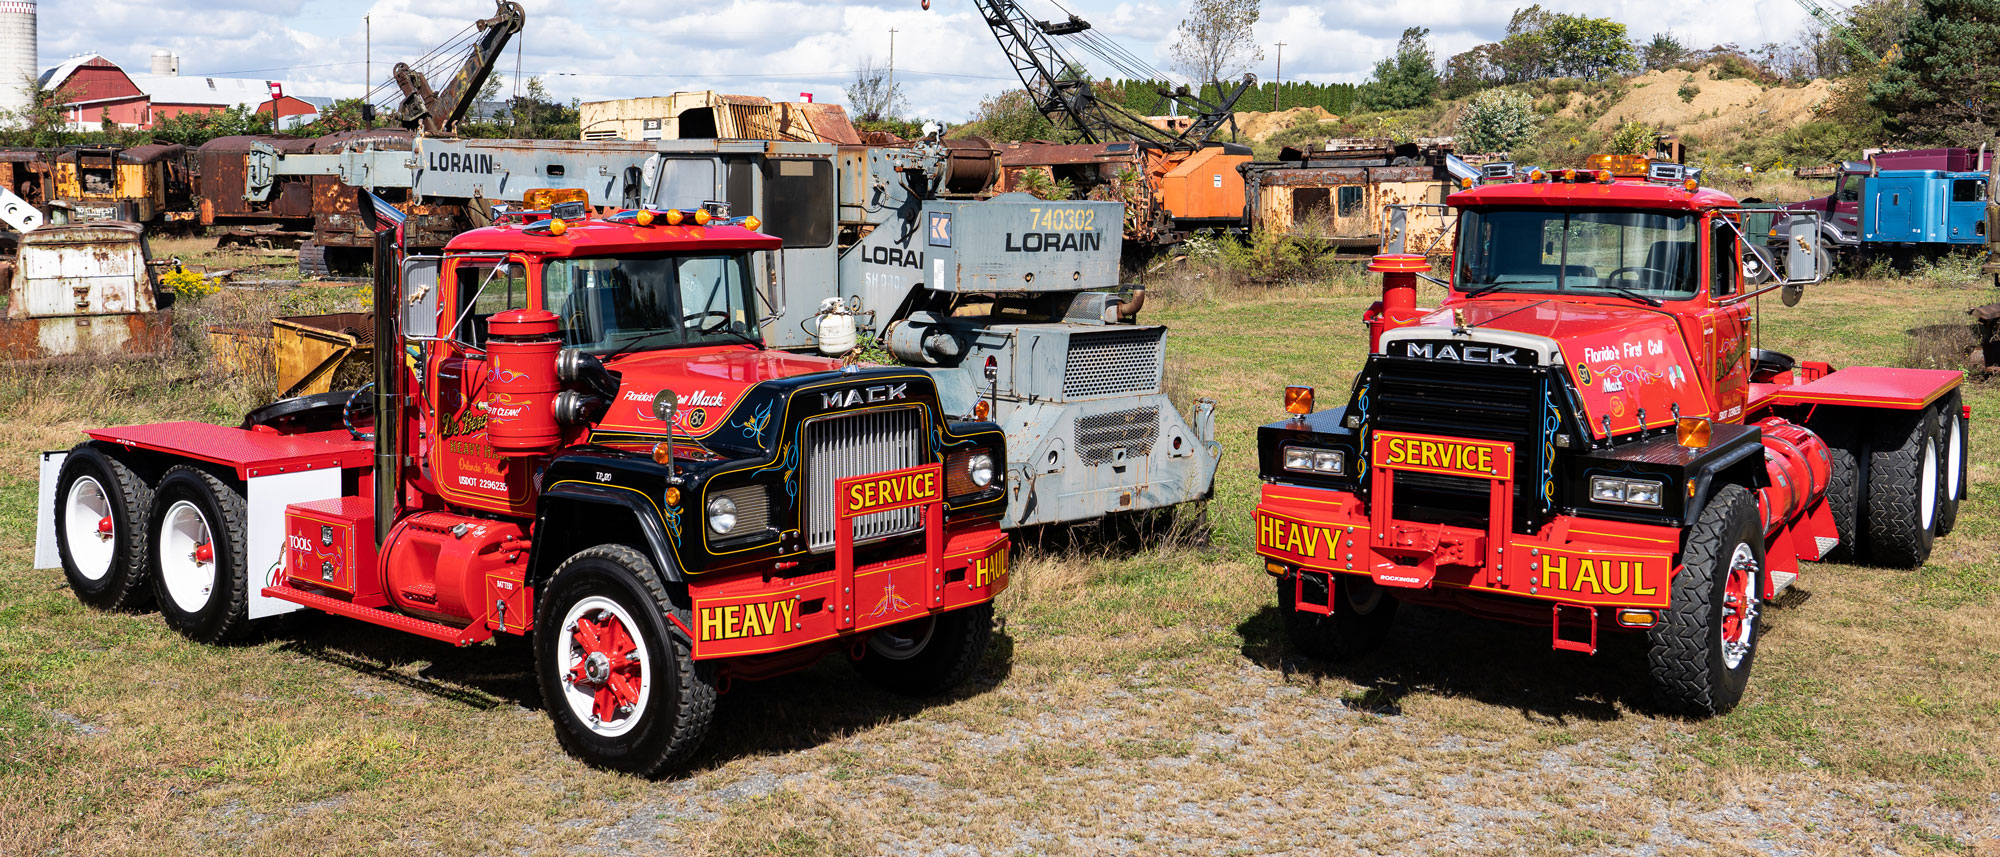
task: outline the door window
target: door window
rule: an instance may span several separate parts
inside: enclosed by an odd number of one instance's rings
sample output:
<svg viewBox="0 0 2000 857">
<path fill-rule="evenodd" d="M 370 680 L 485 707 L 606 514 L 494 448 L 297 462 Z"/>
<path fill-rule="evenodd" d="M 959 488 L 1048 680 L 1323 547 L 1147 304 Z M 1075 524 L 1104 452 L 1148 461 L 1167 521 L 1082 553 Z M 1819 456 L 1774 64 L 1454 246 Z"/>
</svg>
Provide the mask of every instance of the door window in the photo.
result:
<svg viewBox="0 0 2000 857">
<path fill-rule="evenodd" d="M 1741 264 L 1736 235 L 1727 223 L 1718 218 L 1711 226 L 1711 270 L 1710 294 L 1716 298 L 1736 294 L 1736 276 Z"/>
<path fill-rule="evenodd" d="M 1953 191 L 1952 202 L 1985 202 L 1985 184 L 1982 180 L 1970 179 L 1953 180 L 1952 187 Z"/>
<path fill-rule="evenodd" d="M 1363 205 L 1363 188 L 1359 186 L 1342 186 L 1338 188 L 1337 205 L 1337 216 L 1344 218 L 1352 216 L 1360 212 Z"/>
<path fill-rule="evenodd" d="M 462 261 L 456 268 L 456 311 L 459 315 L 454 331 L 454 339 L 476 348 L 485 348 L 488 318 L 502 310 L 527 308 L 527 280 L 524 268 L 517 263 L 490 259 Z"/>
</svg>

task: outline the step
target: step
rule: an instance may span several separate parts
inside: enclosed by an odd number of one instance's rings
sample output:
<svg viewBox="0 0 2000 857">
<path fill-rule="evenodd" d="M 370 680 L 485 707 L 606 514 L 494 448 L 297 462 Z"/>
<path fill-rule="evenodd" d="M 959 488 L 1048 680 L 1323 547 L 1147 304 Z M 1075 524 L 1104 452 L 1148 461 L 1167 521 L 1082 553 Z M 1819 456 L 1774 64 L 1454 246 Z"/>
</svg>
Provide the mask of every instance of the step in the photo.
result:
<svg viewBox="0 0 2000 857">
<path fill-rule="evenodd" d="M 1791 587 L 1798 577 L 1798 573 L 1793 572 L 1773 571 L 1772 576 L 1774 586 L 1773 593 L 1773 600 L 1782 595 Z"/>
<path fill-rule="evenodd" d="M 328 613 L 355 619 L 459 646 L 470 645 L 490 638 L 493 632 L 480 622 L 463 629 L 408 616 L 383 609 L 359 606 L 343 600 L 286 586 L 271 586 L 261 590 L 264 596 L 288 601 Z"/>
</svg>

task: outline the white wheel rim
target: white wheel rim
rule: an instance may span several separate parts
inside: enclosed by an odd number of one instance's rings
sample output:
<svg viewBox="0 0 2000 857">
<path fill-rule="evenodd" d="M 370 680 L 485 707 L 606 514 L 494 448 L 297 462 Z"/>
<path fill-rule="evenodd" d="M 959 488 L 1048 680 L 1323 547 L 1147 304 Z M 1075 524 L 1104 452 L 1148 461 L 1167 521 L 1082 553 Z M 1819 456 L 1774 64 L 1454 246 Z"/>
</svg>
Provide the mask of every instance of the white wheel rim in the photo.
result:
<svg viewBox="0 0 2000 857">
<path fill-rule="evenodd" d="M 935 616 L 924 619 L 903 623 L 876 631 L 869 637 L 868 646 L 871 652 L 889 660 L 902 661 L 915 657 L 926 649 L 935 631 L 936 625 Z"/>
<path fill-rule="evenodd" d="M 1948 419 L 1947 455 L 1945 472 L 1947 500 L 1959 501 L 1963 478 L 1965 463 L 1965 451 L 1964 422 L 1955 414 Z"/>
<path fill-rule="evenodd" d="M 1938 495 L 1938 450 L 1935 438 L 1926 439 L 1922 457 L 1919 490 L 1921 524 L 1922 529 L 1929 529 L 1934 525 Z"/>
<path fill-rule="evenodd" d="M 104 529 L 104 522 L 114 521 L 110 497 L 102 484 L 92 476 L 81 476 L 72 483 L 65 501 L 65 524 L 63 538 L 78 573 L 88 580 L 99 581 L 108 575 L 116 551 L 118 534 L 115 529 Z"/>
<path fill-rule="evenodd" d="M 571 606 L 558 628 L 562 636 L 553 653 L 558 679 L 564 689 L 563 698 L 578 722 L 595 734 L 604 737 L 618 737 L 630 731 L 642 720 L 650 701 L 652 664 L 655 657 L 633 616 L 617 602 L 601 596 L 589 596 Z M 610 663 L 586 664 L 592 655 L 602 652 L 603 646 L 593 646 L 587 634 L 579 628 L 579 623 L 589 622 L 594 629 L 603 627 L 608 617 L 624 629 L 631 642 L 630 657 L 636 661 L 637 685 L 636 700 L 613 710 L 610 717 L 601 716 L 598 710 L 600 693 L 605 691 L 615 669 L 621 677 L 629 678 L 632 668 Z M 580 681 L 575 674 L 581 668 L 586 675 Z"/>
<path fill-rule="evenodd" d="M 1746 602 L 1742 607 L 1742 616 L 1734 635 L 1730 634 L 1726 622 L 1718 624 L 1721 646 L 1722 660 L 1726 668 L 1733 670 L 1739 667 L 1750 651 L 1754 635 L 1754 625 L 1759 612 L 1757 596 L 1759 569 L 1753 548 L 1747 542 L 1738 544 L 1732 555 L 1725 579 L 1724 606 L 1725 615 L 1739 608 L 1732 600 L 1736 597 L 1729 592 L 1728 578 L 1740 571 L 1745 575 L 1746 583 L 1742 597 Z"/>
<path fill-rule="evenodd" d="M 190 614 L 198 612 L 206 606 L 212 594 L 217 577 L 213 551 L 213 532 L 200 509 L 192 501 L 182 500 L 171 505 L 162 519 L 157 540 L 159 548 L 157 557 L 160 574 L 170 597 L 181 611 Z M 205 560 L 198 555 L 202 547 L 209 548 L 209 559 Z"/>
</svg>

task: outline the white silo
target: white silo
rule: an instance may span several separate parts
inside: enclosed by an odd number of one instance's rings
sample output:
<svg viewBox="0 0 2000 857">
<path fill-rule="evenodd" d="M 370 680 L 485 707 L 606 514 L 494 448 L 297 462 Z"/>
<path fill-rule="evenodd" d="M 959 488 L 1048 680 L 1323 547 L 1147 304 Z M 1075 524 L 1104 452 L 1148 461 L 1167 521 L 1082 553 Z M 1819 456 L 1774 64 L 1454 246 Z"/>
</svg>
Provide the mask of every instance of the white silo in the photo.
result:
<svg viewBox="0 0 2000 857">
<path fill-rule="evenodd" d="M 24 114 L 31 105 L 29 88 L 39 72 L 38 58 L 37 5 L 34 0 L 0 0 L 0 109 L 15 117 Z"/>
<path fill-rule="evenodd" d="M 177 74 L 177 58 L 172 51 L 165 49 L 157 49 L 151 54 L 150 73 L 157 76 L 171 76 Z"/>
</svg>

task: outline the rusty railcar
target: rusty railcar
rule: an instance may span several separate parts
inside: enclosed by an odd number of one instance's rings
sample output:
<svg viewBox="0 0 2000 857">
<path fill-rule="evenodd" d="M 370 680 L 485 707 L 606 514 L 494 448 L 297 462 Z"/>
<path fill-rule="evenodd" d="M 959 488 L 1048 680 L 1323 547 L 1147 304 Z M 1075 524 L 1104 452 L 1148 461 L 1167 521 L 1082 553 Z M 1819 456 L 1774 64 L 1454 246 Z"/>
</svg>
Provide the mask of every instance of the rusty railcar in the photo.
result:
<svg viewBox="0 0 2000 857">
<path fill-rule="evenodd" d="M 1247 226 L 1251 229 L 1312 238 L 1335 250 L 1367 256 L 1395 248 L 1436 256 L 1447 254 L 1451 218 L 1442 205 L 1454 182 L 1448 169 L 1449 147 L 1444 145 L 1392 144 L 1385 140 L 1325 151 L 1284 150 L 1278 161 L 1246 164 L 1241 169 L 1245 185 Z"/>
<path fill-rule="evenodd" d="M 55 197 L 52 201 L 70 208 L 74 221 L 116 221 L 153 224 L 169 219 L 187 220 L 192 196 L 191 159 L 187 147 L 177 144 L 151 144 L 133 147 L 79 146 L 58 150 L 52 158 Z"/>
<path fill-rule="evenodd" d="M 269 176 L 262 179 L 272 183 L 269 192 L 261 199 L 253 199 L 248 192 L 252 180 L 249 157 L 258 143 L 285 154 L 310 154 L 314 140 L 274 135 L 243 135 L 212 139 L 198 148 L 194 156 L 199 172 L 199 220 L 203 226 L 222 227 L 224 239 L 236 243 L 296 243 L 310 238 L 313 218 L 311 176 Z"/>
</svg>

